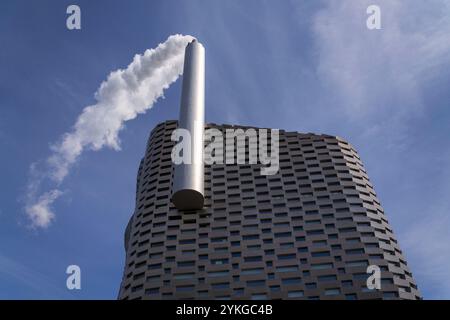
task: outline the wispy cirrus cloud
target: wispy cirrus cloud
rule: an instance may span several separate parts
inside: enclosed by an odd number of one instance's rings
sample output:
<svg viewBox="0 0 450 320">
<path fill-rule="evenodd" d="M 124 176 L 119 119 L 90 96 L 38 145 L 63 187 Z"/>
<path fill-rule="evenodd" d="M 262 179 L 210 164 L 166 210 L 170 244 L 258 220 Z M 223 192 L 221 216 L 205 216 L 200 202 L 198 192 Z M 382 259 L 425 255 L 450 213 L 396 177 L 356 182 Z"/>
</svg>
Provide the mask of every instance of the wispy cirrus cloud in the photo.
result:
<svg viewBox="0 0 450 320">
<path fill-rule="evenodd" d="M 429 184 L 431 191 L 434 195 L 433 201 L 427 201 L 428 199 L 424 196 L 422 201 L 412 205 L 408 215 L 412 216 L 411 220 L 401 234 L 401 245 L 407 254 L 407 259 L 414 267 L 413 271 L 418 281 L 426 284 L 424 292 L 426 298 L 437 299 L 448 298 L 450 295 L 450 283 L 448 275 L 448 270 L 450 270 L 450 204 L 448 200 L 448 195 L 450 192 L 450 149 L 441 154 L 433 165 L 439 166 L 439 176 L 433 176 L 433 182 Z"/>
<path fill-rule="evenodd" d="M 339 98 L 348 115 L 357 119 L 372 117 L 380 124 L 386 116 L 395 120 L 407 118 L 422 109 L 422 88 L 425 83 L 442 72 L 448 72 L 446 67 L 450 66 L 450 42 L 448 38 L 450 31 L 450 2 L 443 0 L 425 2 L 417 0 L 406 1 L 392 0 L 380 0 L 375 3 L 381 8 L 382 30 L 369 30 L 366 26 L 366 8 L 375 2 L 367 0 L 351 0 L 349 1 L 330 1 L 315 17 L 313 28 L 315 34 L 318 53 L 318 74 L 332 92 Z"/>
<path fill-rule="evenodd" d="M 431 298 L 450 297 L 450 281 L 448 281 L 450 265 L 450 235 L 449 231 L 450 227 L 450 206 L 447 204 L 429 205 L 429 211 L 423 213 L 423 217 L 408 227 L 406 231 L 402 235 L 402 240 L 401 245 L 406 250 L 408 260 L 414 263 L 414 274 L 416 278 L 427 282 L 427 289 Z"/>
<path fill-rule="evenodd" d="M 64 286 L 65 282 L 60 286 L 55 285 L 52 280 L 41 273 L 33 269 L 19 261 L 13 259 L 0 253 L 0 281 L 3 278 L 9 281 L 13 280 L 19 283 L 28 290 L 35 294 L 34 298 L 43 299 L 55 299 L 70 298 L 68 292 Z M 9 299 L 8 292 L 2 291 L 0 295 L 3 299 Z"/>
</svg>

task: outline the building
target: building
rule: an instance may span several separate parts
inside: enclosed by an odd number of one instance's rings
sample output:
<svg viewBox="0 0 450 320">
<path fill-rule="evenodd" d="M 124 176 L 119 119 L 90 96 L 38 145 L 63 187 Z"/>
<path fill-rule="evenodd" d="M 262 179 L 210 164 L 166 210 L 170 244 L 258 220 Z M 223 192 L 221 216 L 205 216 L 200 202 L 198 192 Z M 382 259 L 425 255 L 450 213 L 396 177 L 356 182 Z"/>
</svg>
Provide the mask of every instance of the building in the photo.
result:
<svg viewBox="0 0 450 320">
<path fill-rule="evenodd" d="M 158 125 L 151 133 L 145 155 L 140 164 L 137 177 L 136 208 L 128 224 L 125 234 L 126 261 L 118 299 L 399 299 L 420 299 L 420 294 L 357 152 L 345 140 L 332 136 L 280 131 L 279 151 L 280 167 L 278 174 L 269 176 L 260 175 L 260 164 L 204 165 L 204 208 L 199 210 L 180 211 L 171 202 L 174 168 L 171 158 L 172 146 L 171 133 L 177 126 L 177 121 L 167 121 Z M 381 270 L 381 290 L 368 290 L 366 282 L 369 275 L 366 271 L 369 265 L 377 265 Z M 222 131 L 233 126 L 209 124 L 205 127 L 213 127 Z"/>
</svg>

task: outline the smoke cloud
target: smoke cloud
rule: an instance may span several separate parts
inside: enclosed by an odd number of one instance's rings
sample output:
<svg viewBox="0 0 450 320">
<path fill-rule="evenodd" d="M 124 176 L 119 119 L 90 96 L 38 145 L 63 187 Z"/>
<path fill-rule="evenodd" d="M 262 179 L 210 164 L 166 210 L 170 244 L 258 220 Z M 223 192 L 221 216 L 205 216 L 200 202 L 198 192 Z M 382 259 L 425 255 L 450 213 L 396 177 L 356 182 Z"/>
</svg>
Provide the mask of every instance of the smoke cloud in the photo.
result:
<svg viewBox="0 0 450 320">
<path fill-rule="evenodd" d="M 35 174 L 31 177 L 28 188 L 35 190 L 45 177 L 58 186 L 36 198 L 35 194 L 29 194 L 25 210 L 34 227 L 47 227 L 55 217 L 50 205 L 63 193 L 58 188 L 80 156 L 86 149 L 97 151 L 105 147 L 109 147 L 115 150 L 120 150 L 119 132 L 124 128 L 124 122 L 131 120 L 144 113 L 152 107 L 158 98 L 162 97 L 164 92 L 183 73 L 184 51 L 187 44 L 194 38 L 177 34 L 169 37 L 165 42 L 160 44 L 154 49 L 148 49 L 142 54 L 137 54 L 125 70 L 121 69 L 111 72 L 106 81 L 101 84 L 95 95 L 96 104 L 85 107 L 71 130 L 63 135 L 59 142 L 51 146 L 51 153 L 46 162 L 45 174 L 37 178 Z"/>
<path fill-rule="evenodd" d="M 39 197 L 36 202 L 31 204 L 26 207 L 26 211 L 28 216 L 32 222 L 32 226 L 37 227 L 47 227 L 53 219 L 55 215 L 51 210 L 50 205 L 58 198 L 62 195 L 62 191 L 58 190 L 59 189 L 55 189 L 50 191 L 46 192 Z"/>
</svg>

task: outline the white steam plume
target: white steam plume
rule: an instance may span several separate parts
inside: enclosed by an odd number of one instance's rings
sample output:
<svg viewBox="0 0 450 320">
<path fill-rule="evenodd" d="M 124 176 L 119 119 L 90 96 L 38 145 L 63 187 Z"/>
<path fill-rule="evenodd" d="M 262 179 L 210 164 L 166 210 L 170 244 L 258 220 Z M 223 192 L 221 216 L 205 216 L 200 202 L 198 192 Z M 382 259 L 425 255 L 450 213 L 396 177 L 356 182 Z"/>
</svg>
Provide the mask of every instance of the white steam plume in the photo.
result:
<svg viewBox="0 0 450 320">
<path fill-rule="evenodd" d="M 166 41 L 155 48 L 146 50 L 144 54 L 135 56 L 132 63 L 124 70 L 121 69 L 111 72 L 106 81 L 102 83 L 95 95 L 97 103 L 84 108 L 71 131 L 64 134 L 59 142 L 51 147 L 52 153 L 47 160 L 48 170 L 45 175 L 59 185 L 67 175 L 71 167 L 86 148 L 93 150 L 99 150 L 106 146 L 120 151 L 119 131 L 124 127 L 124 122 L 134 119 L 138 115 L 146 112 L 162 96 L 164 91 L 183 73 L 184 50 L 188 42 L 192 40 L 193 36 L 185 36 L 176 34 L 169 37 Z M 55 216 L 50 207 L 61 194 L 61 190 L 53 189 L 37 198 L 33 195 L 24 209 L 35 227 L 47 227 Z M 33 188 L 41 182 L 42 178 L 38 181 L 31 179 L 30 184 Z"/>
<path fill-rule="evenodd" d="M 29 218 L 31 219 L 33 227 L 47 227 L 54 218 L 54 214 L 50 207 L 53 202 L 62 195 L 62 191 L 58 190 L 59 189 L 54 189 L 43 194 L 33 203 L 26 206 L 26 211 Z"/>
</svg>

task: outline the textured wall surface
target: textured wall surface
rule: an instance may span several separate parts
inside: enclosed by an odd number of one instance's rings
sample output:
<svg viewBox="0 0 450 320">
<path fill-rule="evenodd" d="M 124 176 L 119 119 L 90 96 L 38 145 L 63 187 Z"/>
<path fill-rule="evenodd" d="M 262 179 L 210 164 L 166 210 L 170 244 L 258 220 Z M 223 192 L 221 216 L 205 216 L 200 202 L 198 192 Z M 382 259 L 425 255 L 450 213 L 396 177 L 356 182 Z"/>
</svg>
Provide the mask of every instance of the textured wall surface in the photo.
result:
<svg viewBox="0 0 450 320">
<path fill-rule="evenodd" d="M 145 155 L 140 164 L 137 179 L 136 208 L 125 231 L 126 262 L 118 299 L 398 299 L 418 299 L 420 295 L 390 226 L 357 153 L 345 140 L 332 136 L 280 131 L 280 169 L 277 175 L 260 176 L 260 165 L 214 165 L 205 167 L 205 209 L 196 211 L 178 211 L 170 201 L 173 170 L 171 151 L 174 144 L 170 139 L 171 133 L 177 126 L 177 121 L 167 121 L 158 125 L 151 133 Z M 366 284 L 368 264 L 381 267 L 381 290 L 368 290 Z M 206 128 L 213 127 L 223 131 L 234 126 L 209 124 Z"/>
</svg>

